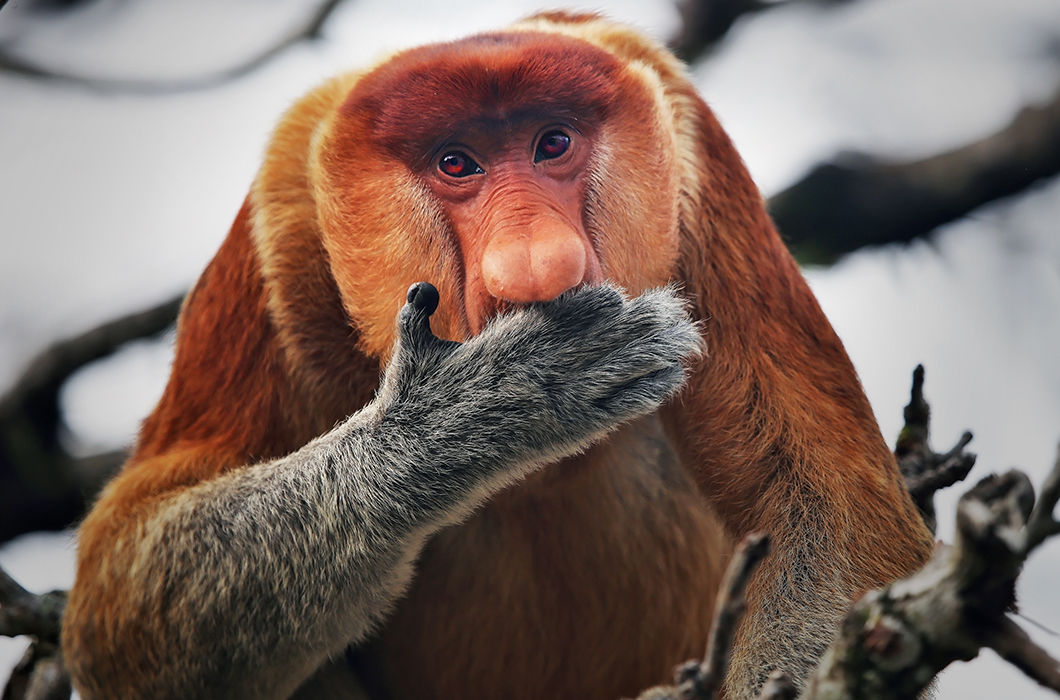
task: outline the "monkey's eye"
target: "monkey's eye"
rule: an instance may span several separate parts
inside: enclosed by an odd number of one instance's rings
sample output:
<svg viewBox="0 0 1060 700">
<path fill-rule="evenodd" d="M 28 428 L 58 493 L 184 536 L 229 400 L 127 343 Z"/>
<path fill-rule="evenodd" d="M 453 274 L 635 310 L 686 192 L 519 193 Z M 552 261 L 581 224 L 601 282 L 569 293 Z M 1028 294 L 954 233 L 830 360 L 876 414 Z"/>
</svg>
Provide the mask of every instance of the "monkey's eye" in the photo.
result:
<svg viewBox="0 0 1060 700">
<path fill-rule="evenodd" d="M 569 149 L 571 142 L 570 136 L 563 132 L 558 130 L 552 130 L 544 134 L 539 141 L 536 150 L 534 158 L 534 162 L 539 162 L 543 160 L 555 159 L 561 156 Z"/>
<path fill-rule="evenodd" d="M 450 176 L 459 178 L 468 176 L 474 174 L 484 172 L 480 166 L 469 156 L 465 153 L 460 151 L 451 151 L 442 156 L 439 162 L 439 169 L 445 174 Z"/>
</svg>

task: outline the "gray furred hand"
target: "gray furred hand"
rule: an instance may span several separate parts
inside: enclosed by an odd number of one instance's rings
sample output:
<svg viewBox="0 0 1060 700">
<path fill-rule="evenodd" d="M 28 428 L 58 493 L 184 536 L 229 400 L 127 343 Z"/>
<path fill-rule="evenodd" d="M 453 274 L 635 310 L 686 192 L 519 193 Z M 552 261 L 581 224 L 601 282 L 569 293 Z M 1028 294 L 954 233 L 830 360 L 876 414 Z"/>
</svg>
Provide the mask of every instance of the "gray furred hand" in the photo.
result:
<svg viewBox="0 0 1060 700">
<path fill-rule="evenodd" d="M 527 468 L 574 453 L 629 419 L 650 412 L 681 386 L 684 376 L 683 364 L 699 352 L 701 337 L 673 290 L 665 287 L 628 300 L 615 288 L 607 286 L 585 287 L 549 302 L 529 305 L 492 320 L 482 332 L 462 344 L 439 339 L 431 333 L 428 319 L 439 303 L 436 289 L 423 281 L 412 286 L 399 317 L 399 342 L 376 401 L 383 434 L 397 434 L 413 454 L 447 473 L 486 477 L 514 468 L 516 477 Z"/>
</svg>

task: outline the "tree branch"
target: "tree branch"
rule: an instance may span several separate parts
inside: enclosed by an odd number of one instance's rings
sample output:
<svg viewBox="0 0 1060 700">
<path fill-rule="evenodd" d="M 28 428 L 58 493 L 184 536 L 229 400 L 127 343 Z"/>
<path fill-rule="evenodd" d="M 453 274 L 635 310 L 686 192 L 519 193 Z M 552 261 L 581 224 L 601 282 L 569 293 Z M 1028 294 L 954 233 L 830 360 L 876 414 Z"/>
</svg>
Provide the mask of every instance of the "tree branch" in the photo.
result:
<svg viewBox="0 0 1060 700">
<path fill-rule="evenodd" d="M 996 632 L 984 639 L 984 644 L 991 647 L 1004 659 L 1024 672 L 1027 676 L 1043 686 L 1060 693 L 1060 664 L 1030 638 L 1025 631 L 1008 618 L 1004 618 Z"/>
<path fill-rule="evenodd" d="M 1058 447 L 1057 458 L 1051 471 L 1043 484 L 1041 493 L 1028 519 L 1026 530 L 1026 537 L 1023 547 L 1024 554 L 1028 554 L 1042 542 L 1046 539 L 1060 533 L 1060 523 L 1053 517 L 1053 512 L 1060 496 L 1060 447 Z"/>
<path fill-rule="evenodd" d="M 326 0 L 321 2 L 303 24 L 284 35 L 275 43 L 239 63 L 216 72 L 184 79 L 164 80 L 115 79 L 74 74 L 51 69 L 8 52 L 0 52 L 0 70 L 32 79 L 85 88 L 104 93 L 116 93 L 149 95 L 168 94 L 205 89 L 229 82 L 254 72 L 291 47 L 304 41 L 314 41 L 321 38 L 323 26 L 344 0 Z"/>
<path fill-rule="evenodd" d="M 683 0 L 677 5 L 682 24 L 666 44 L 684 62 L 691 63 L 704 57 L 723 39 L 738 20 L 747 15 L 789 4 L 795 0 Z M 802 0 L 819 5 L 836 5 L 849 3 L 854 0 Z"/>
<path fill-rule="evenodd" d="M 785 673 L 781 671 L 773 671 L 768 677 L 759 694 L 756 700 L 793 700 L 798 697 L 798 690 L 793 683 L 790 677 Z"/>
<path fill-rule="evenodd" d="M 130 341 L 159 334 L 169 328 L 175 320 L 184 297 L 183 293 L 155 306 L 114 319 L 78 335 L 55 343 L 32 359 L 14 386 L 0 398 L 0 422 L 11 420 L 17 414 L 30 412 L 34 423 L 53 433 L 59 424 L 58 397 L 60 389 L 66 380 L 85 365 L 108 356 Z"/>
<path fill-rule="evenodd" d="M 751 533 L 744 538 L 735 550 L 718 593 L 714 617 L 704 660 L 686 662 L 675 669 L 675 685 L 651 688 L 638 696 L 638 700 L 707 700 L 717 697 L 727 672 L 729 655 L 738 624 L 746 609 L 746 589 L 751 576 L 769 551 L 769 537 L 763 533 Z"/>
<path fill-rule="evenodd" d="M 69 700 L 72 691 L 71 682 L 62 660 L 61 652 L 58 646 L 34 640 L 29 646 L 21 659 L 14 668 L 3 690 L 2 700 Z"/>
<path fill-rule="evenodd" d="M 929 158 L 908 162 L 888 163 L 863 154 L 848 154 L 815 168 L 800 181 L 771 198 L 767 205 L 780 231 L 801 260 L 827 262 L 863 246 L 911 241 L 992 201 L 1022 191 L 1040 179 L 1060 174 L 1060 88 L 1043 104 L 1024 108 L 1005 128 L 981 140 Z"/>
<path fill-rule="evenodd" d="M 66 591 L 54 591 L 40 595 L 33 594 L 24 588 L 0 566 L 0 635 L 12 637 L 26 635 L 32 636 L 42 641 L 58 645 L 63 610 L 66 604 Z"/>
<path fill-rule="evenodd" d="M 1032 516 L 1032 512 L 1051 512 L 1051 499 L 1060 476 L 1060 455 L 1043 490 L 1049 495 L 1034 505 L 1033 489 L 1024 473 L 1013 471 L 985 478 L 962 497 L 958 505 L 956 545 L 939 548 L 926 567 L 904 579 L 867 594 L 855 605 L 801 697 L 809 700 L 841 697 L 882 699 L 915 697 L 951 661 L 972 659 L 983 646 L 991 647 L 1037 682 L 1060 691 L 1060 670 L 1056 661 L 1032 642 L 1006 614 L 1014 602 L 1015 581 L 1027 556 L 1046 536 L 1035 530 L 1035 523 L 1047 522 L 1044 517 Z"/>
<path fill-rule="evenodd" d="M 681 24 L 675 34 L 668 42 L 668 47 L 683 61 L 691 63 L 700 58 L 715 46 L 722 39 L 741 16 L 758 12 L 770 6 L 783 3 L 771 3 L 764 0 L 683 0 L 677 5 L 681 18 Z"/>
<path fill-rule="evenodd" d="M 39 595 L 27 591 L 0 566 L 0 635 L 12 637 L 27 635 L 33 638 L 21 660 L 12 671 L 3 691 L 2 700 L 52 700 L 69 699 L 71 692 L 70 680 L 62 661 L 60 646 L 61 621 L 67 598 L 66 591 L 54 591 Z"/>
<path fill-rule="evenodd" d="M 61 440 L 63 425 L 59 396 L 64 382 L 85 365 L 110 355 L 129 341 L 159 334 L 171 326 L 182 303 L 182 295 L 148 309 L 113 320 L 79 335 L 56 343 L 35 357 L 14 385 L 0 399 L 0 542 L 27 531 L 65 528 L 83 513 L 84 506 L 125 459 L 124 451 L 114 451 L 79 459 L 68 454 Z"/>
</svg>

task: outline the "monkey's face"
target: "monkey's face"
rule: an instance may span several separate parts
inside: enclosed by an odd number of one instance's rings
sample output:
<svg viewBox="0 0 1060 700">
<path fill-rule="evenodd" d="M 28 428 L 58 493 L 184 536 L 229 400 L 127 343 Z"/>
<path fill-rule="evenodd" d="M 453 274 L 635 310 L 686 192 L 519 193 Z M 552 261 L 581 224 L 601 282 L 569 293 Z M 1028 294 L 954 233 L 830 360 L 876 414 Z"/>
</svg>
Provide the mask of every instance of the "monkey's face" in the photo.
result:
<svg viewBox="0 0 1060 700">
<path fill-rule="evenodd" d="M 393 343 L 394 318 L 409 285 L 421 279 L 437 285 L 443 302 L 431 325 L 439 336 L 458 340 L 481 330 L 490 317 L 510 305 L 549 300 L 578 285 L 611 280 L 634 294 L 669 280 L 677 253 L 677 177 L 673 127 L 662 90 L 636 68 L 581 40 L 513 30 L 417 49 L 399 55 L 361 77 L 320 134 L 312 172 L 323 241 L 344 306 L 360 330 L 362 348 L 375 356 L 386 357 Z"/>
</svg>

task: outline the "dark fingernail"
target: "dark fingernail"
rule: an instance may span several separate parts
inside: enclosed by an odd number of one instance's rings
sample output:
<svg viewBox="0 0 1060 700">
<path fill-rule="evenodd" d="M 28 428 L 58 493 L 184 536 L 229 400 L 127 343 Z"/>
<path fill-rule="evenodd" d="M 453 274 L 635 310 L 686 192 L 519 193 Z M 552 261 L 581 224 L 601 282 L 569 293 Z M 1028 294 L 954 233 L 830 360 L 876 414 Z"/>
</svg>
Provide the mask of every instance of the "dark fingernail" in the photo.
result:
<svg viewBox="0 0 1060 700">
<path fill-rule="evenodd" d="M 423 312 L 428 316 L 434 313 L 438 306 L 439 302 L 439 291 L 429 282 L 421 281 L 410 286 L 407 293 L 407 302 L 412 305 L 418 310 Z"/>
</svg>

